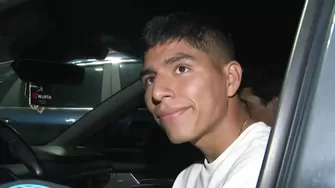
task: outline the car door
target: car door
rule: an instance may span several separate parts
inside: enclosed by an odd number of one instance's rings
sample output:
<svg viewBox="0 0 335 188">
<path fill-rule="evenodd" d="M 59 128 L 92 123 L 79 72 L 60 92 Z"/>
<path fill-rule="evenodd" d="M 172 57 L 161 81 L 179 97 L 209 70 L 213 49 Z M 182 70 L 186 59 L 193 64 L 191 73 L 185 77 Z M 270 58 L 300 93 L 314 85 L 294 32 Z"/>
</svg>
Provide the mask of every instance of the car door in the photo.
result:
<svg viewBox="0 0 335 188">
<path fill-rule="evenodd" d="M 334 18 L 335 8 L 335 1 L 331 0 L 308 0 L 305 5 L 301 19 L 285 80 L 275 127 L 271 135 L 271 139 L 258 184 L 259 188 L 326 188 L 335 187 L 334 175 L 335 173 L 335 147 L 334 143 L 335 129 L 334 123 L 335 119 L 335 112 L 334 108 L 335 104 L 334 86 L 335 76 L 334 72 L 335 68 L 335 35 L 333 31 L 335 24 Z"/>
</svg>

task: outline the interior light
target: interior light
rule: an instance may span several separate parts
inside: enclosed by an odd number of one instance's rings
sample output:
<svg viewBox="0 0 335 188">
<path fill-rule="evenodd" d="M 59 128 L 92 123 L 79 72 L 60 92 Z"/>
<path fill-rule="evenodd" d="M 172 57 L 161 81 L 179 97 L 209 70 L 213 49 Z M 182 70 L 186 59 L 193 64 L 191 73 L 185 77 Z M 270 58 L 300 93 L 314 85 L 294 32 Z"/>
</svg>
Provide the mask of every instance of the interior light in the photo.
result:
<svg viewBox="0 0 335 188">
<path fill-rule="evenodd" d="M 103 68 L 101 67 L 97 68 L 95 68 L 95 71 L 103 71 Z"/>
<path fill-rule="evenodd" d="M 119 58 L 121 59 L 113 59 L 109 60 L 97 61 L 93 62 L 79 63 L 75 65 L 82 66 L 96 65 L 111 64 L 116 64 L 130 62 L 137 62 L 137 60 L 133 59 L 123 59 Z"/>
<path fill-rule="evenodd" d="M 114 62 L 118 62 L 122 61 L 122 58 L 120 57 L 106 57 L 105 60 Z"/>
<path fill-rule="evenodd" d="M 14 185 L 7 188 L 49 188 L 51 187 L 47 186 L 36 184 L 17 184 L 19 185 Z"/>
</svg>

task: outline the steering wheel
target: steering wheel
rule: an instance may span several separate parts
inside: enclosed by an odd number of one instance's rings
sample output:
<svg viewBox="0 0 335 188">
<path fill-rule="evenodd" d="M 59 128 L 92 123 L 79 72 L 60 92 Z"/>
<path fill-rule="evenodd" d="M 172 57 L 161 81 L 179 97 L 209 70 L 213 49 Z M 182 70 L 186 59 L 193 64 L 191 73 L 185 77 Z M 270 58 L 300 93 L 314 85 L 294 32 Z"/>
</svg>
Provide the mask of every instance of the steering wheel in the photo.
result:
<svg viewBox="0 0 335 188">
<path fill-rule="evenodd" d="M 44 171 L 41 164 L 36 155 L 30 146 L 24 140 L 17 131 L 13 128 L 7 123 L 3 121 L 0 121 L 0 139 L 1 139 L 7 143 L 14 157 L 18 159 L 27 167 L 29 171 L 37 177 L 41 177 L 44 175 Z"/>
</svg>

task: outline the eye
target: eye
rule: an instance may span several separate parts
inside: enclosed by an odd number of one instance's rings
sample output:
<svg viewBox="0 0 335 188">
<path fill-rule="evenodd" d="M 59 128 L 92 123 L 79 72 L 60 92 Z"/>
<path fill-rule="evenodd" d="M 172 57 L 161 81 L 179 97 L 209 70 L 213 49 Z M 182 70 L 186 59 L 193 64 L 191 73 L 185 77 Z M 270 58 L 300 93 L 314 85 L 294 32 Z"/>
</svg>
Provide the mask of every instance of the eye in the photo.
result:
<svg viewBox="0 0 335 188">
<path fill-rule="evenodd" d="M 175 71 L 176 74 L 181 74 L 186 72 L 190 69 L 188 67 L 184 66 L 178 66 L 176 70 Z"/>
<path fill-rule="evenodd" d="M 148 77 L 144 80 L 144 83 L 145 87 L 148 87 L 154 83 L 154 79 L 156 79 L 152 76 Z"/>
</svg>

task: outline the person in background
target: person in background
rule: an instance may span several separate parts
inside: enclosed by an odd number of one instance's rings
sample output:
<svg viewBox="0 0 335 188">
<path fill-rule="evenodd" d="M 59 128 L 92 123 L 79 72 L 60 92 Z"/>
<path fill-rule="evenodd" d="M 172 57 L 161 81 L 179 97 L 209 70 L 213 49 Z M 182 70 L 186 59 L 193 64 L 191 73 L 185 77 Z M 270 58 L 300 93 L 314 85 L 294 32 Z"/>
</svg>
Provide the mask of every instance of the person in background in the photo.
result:
<svg viewBox="0 0 335 188">
<path fill-rule="evenodd" d="M 149 21 L 144 28 L 143 37 L 145 46 L 144 53 L 144 64 L 141 76 L 141 81 L 145 89 L 145 99 L 147 107 L 165 131 L 171 142 L 177 144 L 189 142 L 201 150 L 205 157 L 203 163 L 193 164 L 182 171 L 175 180 L 173 188 L 255 188 L 257 183 L 265 152 L 270 132 L 270 128 L 264 122 L 255 122 L 245 108 L 237 93 L 242 79 L 242 69 L 240 65 L 235 59 L 235 54 L 228 35 L 224 34 L 218 27 L 204 19 L 195 17 L 191 14 L 182 12 L 164 16 L 158 16 Z"/>
<path fill-rule="evenodd" d="M 284 69 L 279 68 L 275 66 L 276 67 L 269 68 L 265 67 L 261 68 L 255 68 L 251 70 L 246 70 L 243 75 L 242 88 L 240 94 L 241 100 L 245 103 L 247 108 L 249 112 L 252 116 L 255 121 L 261 121 L 265 123 L 270 126 L 273 126 L 275 123 L 276 114 L 278 107 L 279 97 L 284 77 Z"/>
</svg>

